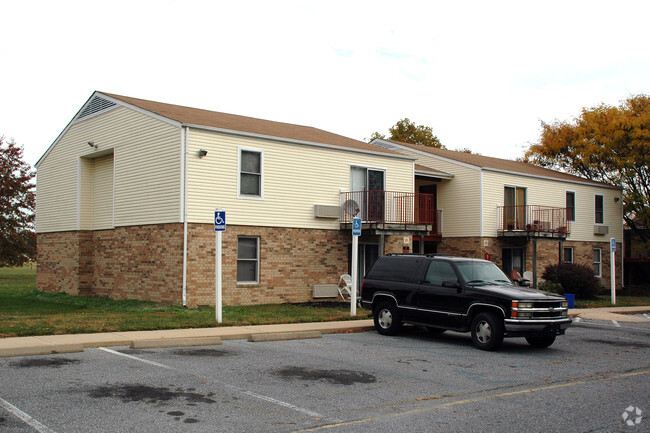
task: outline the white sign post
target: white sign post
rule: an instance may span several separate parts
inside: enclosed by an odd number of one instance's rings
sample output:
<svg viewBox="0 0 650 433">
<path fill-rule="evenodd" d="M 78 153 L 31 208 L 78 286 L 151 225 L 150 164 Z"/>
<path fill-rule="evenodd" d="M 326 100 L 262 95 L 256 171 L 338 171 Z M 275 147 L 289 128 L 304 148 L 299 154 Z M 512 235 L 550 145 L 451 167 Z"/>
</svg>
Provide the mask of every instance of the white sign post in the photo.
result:
<svg viewBox="0 0 650 433">
<path fill-rule="evenodd" d="M 357 292 L 358 284 L 358 239 L 361 234 L 362 222 L 361 218 L 356 217 L 353 218 L 352 237 L 352 292 L 350 296 L 350 311 L 351 317 L 356 316 Z"/>
<path fill-rule="evenodd" d="M 616 295 L 615 274 L 616 276 L 615 267 L 615 262 L 616 242 L 616 238 L 610 238 L 610 266 L 611 288 L 611 301 L 612 305 L 616 305 Z"/>
<path fill-rule="evenodd" d="M 216 209 L 214 215 L 214 229 L 216 234 L 215 245 L 215 301 L 216 319 L 217 323 L 222 323 L 222 234 L 226 229 L 226 212 L 221 209 Z"/>
</svg>

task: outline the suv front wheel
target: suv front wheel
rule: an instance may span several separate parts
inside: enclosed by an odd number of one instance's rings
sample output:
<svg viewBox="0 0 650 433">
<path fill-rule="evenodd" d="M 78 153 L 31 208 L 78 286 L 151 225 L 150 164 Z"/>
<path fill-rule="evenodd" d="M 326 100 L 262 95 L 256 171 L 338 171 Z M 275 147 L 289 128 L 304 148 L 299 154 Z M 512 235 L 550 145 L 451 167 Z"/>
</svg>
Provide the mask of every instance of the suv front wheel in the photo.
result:
<svg viewBox="0 0 650 433">
<path fill-rule="evenodd" d="M 489 312 L 482 312 L 475 316 L 471 325 L 471 334 L 474 345 L 479 349 L 489 351 L 497 349 L 502 344 L 504 336 L 504 325 L 502 320 L 495 313 Z"/>
<path fill-rule="evenodd" d="M 401 316 L 396 305 L 390 302 L 382 302 L 374 309 L 374 324 L 377 331 L 383 335 L 395 335 L 401 326 Z"/>
</svg>

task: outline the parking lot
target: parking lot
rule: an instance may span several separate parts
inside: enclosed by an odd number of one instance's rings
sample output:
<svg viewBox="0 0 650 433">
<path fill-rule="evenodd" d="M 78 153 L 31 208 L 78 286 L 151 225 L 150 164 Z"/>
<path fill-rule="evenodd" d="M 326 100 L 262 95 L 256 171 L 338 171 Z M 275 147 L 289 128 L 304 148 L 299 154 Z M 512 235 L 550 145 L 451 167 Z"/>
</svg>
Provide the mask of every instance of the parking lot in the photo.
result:
<svg viewBox="0 0 650 433">
<path fill-rule="evenodd" d="M 650 431 L 650 324 L 584 320 L 574 325 L 548 349 L 534 349 L 522 339 L 507 339 L 499 352 L 485 352 L 474 349 L 468 334 L 448 333 L 433 336 L 418 328 L 408 327 L 397 337 L 385 337 L 373 332 L 326 335 L 319 339 L 251 343 L 243 340 L 224 341 L 220 346 L 138 350 L 123 348 L 87 349 L 82 353 L 0 359 L 0 432 L 59 432 L 175 431 L 263 432 L 322 431 L 367 432 L 385 431 L 432 432 L 479 431 Z M 645 413 L 628 412 L 627 419 L 640 422 L 629 427 L 622 416 L 630 406 Z"/>
</svg>

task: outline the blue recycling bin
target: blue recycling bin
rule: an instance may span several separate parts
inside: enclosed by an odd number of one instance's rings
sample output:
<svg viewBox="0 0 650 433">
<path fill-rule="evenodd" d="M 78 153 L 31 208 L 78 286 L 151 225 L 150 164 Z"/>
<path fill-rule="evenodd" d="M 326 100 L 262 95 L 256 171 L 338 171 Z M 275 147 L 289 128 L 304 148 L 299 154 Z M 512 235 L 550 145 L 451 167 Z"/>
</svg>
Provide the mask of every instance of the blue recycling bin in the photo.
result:
<svg viewBox="0 0 650 433">
<path fill-rule="evenodd" d="M 568 307 L 569 309 L 573 309 L 574 307 L 575 298 L 575 294 L 569 294 L 565 293 L 563 296 L 567 299 L 568 303 Z"/>
</svg>

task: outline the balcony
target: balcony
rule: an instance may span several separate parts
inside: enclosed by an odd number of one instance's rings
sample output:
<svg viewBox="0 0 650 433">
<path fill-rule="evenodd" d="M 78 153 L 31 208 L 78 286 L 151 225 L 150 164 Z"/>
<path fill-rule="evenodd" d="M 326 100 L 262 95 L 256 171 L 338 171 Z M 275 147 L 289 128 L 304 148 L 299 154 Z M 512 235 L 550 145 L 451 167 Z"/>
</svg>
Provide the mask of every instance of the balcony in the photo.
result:
<svg viewBox="0 0 650 433">
<path fill-rule="evenodd" d="M 523 205 L 521 206 L 498 206 L 497 210 L 498 216 L 498 236 L 511 237 L 546 238 L 554 238 L 565 239 L 570 233 L 570 223 L 567 218 L 567 208 L 562 208 L 533 205 Z"/>
<path fill-rule="evenodd" d="M 384 191 L 355 191 L 340 193 L 340 222 L 343 229 L 351 228 L 353 216 L 360 217 L 364 225 L 378 234 L 414 234 L 426 236 L 441 236 L 442 211 L 435 209 L 435 196 L 430 194 Z"/>
</svg>

